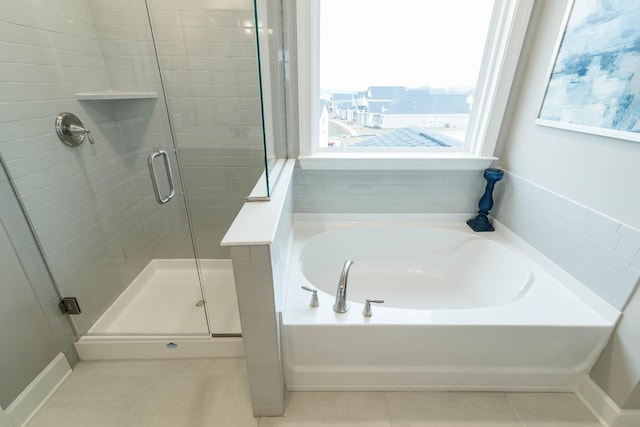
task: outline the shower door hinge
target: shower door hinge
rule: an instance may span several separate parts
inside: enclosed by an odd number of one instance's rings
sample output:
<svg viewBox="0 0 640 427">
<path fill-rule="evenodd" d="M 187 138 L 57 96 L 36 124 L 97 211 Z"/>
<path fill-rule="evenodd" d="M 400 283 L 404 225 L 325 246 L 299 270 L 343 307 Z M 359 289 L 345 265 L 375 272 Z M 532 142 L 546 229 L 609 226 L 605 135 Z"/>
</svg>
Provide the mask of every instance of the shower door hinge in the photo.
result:
<svg viewBox="0 0 640 427">
<path fill-rule="evenodd" d="M 77 315 L 81 313 L 81 310 L 78 303 L 77 299 L 74 297 L 66 297 L 61 299 L 59 303 L 59 307 L 62 313 L 64 314 Z"/>
</svg>

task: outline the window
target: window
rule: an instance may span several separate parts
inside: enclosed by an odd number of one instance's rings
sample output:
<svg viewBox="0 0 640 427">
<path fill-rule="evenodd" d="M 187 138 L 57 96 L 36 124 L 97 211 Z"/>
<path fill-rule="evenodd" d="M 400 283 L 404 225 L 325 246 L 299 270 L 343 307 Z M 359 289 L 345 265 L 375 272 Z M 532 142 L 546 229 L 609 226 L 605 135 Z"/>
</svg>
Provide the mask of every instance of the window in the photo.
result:
<svg viewBox="0 0 640 427">
<path fill-rule="evenodd" d="M 297 13 L 298 98 L 300 109 L 300 160 L 303 167 L 322 168 L 473 168 L 482 169 L 490 163 L 527 25 L 534 0 L 312 0 L 296 3 Z M 459 161 L 441 163 L 448 158 Z"/>
<path fill-rule="evenodd" d="M 490 20 L 494 4 L 494 0 L 450 0 L 446 1 L 404 0 L 320 0 L 320 38 L 319 78 L 320 96 L 328 105 L 328 120 L 320 130 L 319 148 L 362 149 L 390 148 L 405 149 L 438 148 L 459 148 L 463 147 Z"/>
</svg>

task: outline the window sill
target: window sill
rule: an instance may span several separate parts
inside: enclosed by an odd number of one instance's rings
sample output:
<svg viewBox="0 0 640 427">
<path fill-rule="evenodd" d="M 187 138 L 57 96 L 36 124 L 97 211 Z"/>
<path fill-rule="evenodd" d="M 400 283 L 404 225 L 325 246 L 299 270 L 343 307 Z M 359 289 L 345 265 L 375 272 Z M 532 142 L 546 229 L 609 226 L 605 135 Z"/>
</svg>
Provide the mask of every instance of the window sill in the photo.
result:
<svg viewBox="0 0 640 427">
<path fill-rule="evenodd" d="M 464 152 L 445 153 L 441 152 L 419 153 L 414 152 L 410 153 L 392 152 L 394 153 L 354 152 L 322 152 L 307 156 L 298 156 L 301 169 L 320 170 L 484 170 L 497 158 L 490 156 L 479 156 Z"/>
</svg>

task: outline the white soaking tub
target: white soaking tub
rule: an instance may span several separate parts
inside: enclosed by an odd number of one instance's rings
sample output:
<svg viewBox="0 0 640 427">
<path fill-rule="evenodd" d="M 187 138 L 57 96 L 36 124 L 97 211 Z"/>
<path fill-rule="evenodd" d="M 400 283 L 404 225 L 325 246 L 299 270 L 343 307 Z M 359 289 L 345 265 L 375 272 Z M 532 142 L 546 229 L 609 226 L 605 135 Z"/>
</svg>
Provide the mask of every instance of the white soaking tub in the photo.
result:
<svg viewBox="0 0 640 427">
<path fill-rule="evenodd" d="M 475 233 L 466 226 L 467 215 L 324 215 L 298 214 L 295 221 L 282 330 L 286 381 L 290 390 L 414 390 L 419 389 L 480 390 L 575 390 L 580 385 L 608 339 L 620 313 L 497 222 L 496 232 Z M 337 314 L 332 309 L 342 266 L 347 259 L 354 260 L 348 277 L 347 298 L 350 308 L 347 313 Z M 362 312 L 366 298 L 384 300 L 385 304 L 373 305 L 373 317 L 365 318 Z M 301 289 L 302 285 L 318 289 L 319 307 L 309 307 L 311 294 Z"/>
</svg>

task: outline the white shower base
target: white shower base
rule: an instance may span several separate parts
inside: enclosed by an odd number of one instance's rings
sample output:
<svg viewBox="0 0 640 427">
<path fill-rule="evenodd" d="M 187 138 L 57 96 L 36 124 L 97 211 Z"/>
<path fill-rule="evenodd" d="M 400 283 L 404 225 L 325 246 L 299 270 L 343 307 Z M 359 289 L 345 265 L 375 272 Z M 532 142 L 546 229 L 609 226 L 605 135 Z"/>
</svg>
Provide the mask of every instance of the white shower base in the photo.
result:
<svg viewBox="0 0 640 427">
<path fill-rule="evenodd" d="M 200 260 L 207 309 L 213 336 L 209 334 L 205 310 L 201 303 L 202 298 L 194 260 L 184 259 L 157 259 L 150 262 L 119 297 L 95 323 L 84 337 L 75 344 L 81 359 L 179 358 L 184 357 L 234 357 L 243 355 L 242 341 L 241 337 L 228 337 L 219 335 L 239 335 L 241 331 L 231 260 Z"/>
</svg>

